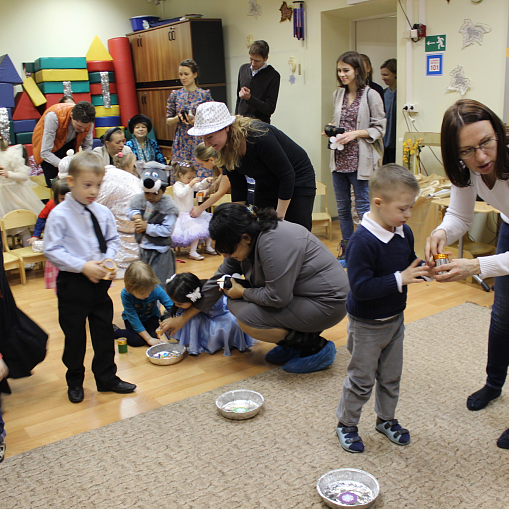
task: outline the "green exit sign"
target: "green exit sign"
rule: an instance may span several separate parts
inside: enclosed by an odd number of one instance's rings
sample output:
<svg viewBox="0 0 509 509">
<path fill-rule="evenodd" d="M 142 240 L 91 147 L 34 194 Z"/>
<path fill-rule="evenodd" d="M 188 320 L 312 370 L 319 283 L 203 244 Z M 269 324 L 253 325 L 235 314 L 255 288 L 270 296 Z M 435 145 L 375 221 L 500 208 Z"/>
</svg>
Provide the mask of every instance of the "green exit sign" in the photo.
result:
<svg viewBox="0 0 509 509">
<path fill-rule="evenodd" d="M 425 41 L 425 51 L 428 52 L 446 51 L 446 34 L 442 35 L 436 35 L 426 36 Z"/>
</svg>

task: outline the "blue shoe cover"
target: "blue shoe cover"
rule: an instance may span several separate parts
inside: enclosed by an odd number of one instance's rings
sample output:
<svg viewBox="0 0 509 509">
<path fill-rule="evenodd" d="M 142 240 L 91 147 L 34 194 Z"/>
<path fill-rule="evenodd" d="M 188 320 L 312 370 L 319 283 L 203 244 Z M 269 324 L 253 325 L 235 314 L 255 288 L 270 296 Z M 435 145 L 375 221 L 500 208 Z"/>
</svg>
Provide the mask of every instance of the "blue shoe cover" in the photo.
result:
<svg viewBox="0 0 509 509">
<path fill-rule="evenodd" d="M 295 373 L 307 373 L 317 371 L 325 368 L 329 366 L 333 363 L 336 353 L 336 349 L 334 343 L 330 341 L 327 341 L 326 345 L 316 354 L 306 357 L 297 356 L 287 362 L 283 367 L 284 371 Z"/>
<path fill-rule="evenodd" d="M 283 347 L 278 345 L 267 353 L 265 356 L 265 360 L 270 363 L 279 364 L 283 364 L 287 362 L 295 357 L 299 354 L 299 351 L 291 347 Z"/>
</svg>

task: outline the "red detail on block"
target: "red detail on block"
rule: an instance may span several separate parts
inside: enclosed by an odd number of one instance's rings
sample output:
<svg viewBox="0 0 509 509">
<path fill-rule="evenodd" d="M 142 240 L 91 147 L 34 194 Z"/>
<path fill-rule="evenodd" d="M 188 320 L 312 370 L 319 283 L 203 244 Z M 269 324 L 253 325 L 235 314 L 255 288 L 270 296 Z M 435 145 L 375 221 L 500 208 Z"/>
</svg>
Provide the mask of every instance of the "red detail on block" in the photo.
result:
<svg viewBox="0 0 509 509">
<path fill-rule="evenodd" d="M 46 94 L 45 96 L 46 100 L 47 98 L 46 109 L 58 103 L 63 96 L 63 94 Z M 83 101 L 91 102 L 91 93 L 74 93 L 73 96 L 75 103 Z"/>
<path fill-rule="evenodd" d="M 110 61 L 87 61 L 87 69 L 89 73 L 94 72 L 106 72 L 106 71 L 110 72 L 114 71 L 114 68 L 113 61 L 109 60 Z"/>
<path fill-rule="evenodd" d="M 102 85 L 99 83 L 95 84 L 90 84 L 90 94 L 93 95 L 102 95 Z M 116 83 L 110 83 L 109 86 L 110 90 L 110 94 L 116 94 L 117 92 L 117 87 Z"/>
<path fill-rule="evenodd" d="M 15 107 L 14 111 L 12 115 L 12 120 L 21 120 L 40 119 L 41 115 L 37 109 L 32 102 L 28 94 L 24 90 L 16 95 L 15 100 Z"/>
<path fill-rule="evenodd" d="M 33 156 L 33 145 L 31 144 L 26 144 L 24 145 L 26 148 L 29 156 Z"/>
</svg>

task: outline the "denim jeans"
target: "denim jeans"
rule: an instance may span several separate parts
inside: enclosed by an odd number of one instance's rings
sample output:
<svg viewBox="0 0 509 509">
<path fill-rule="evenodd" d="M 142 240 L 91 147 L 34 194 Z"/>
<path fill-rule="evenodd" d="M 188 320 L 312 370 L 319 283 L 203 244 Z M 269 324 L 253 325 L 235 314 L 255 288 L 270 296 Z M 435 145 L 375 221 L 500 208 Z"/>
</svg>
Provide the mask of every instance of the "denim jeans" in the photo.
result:
<svg viewBox="0 0 509 509">
<path fill-rule="evenodd" d="M 495 389 L 501 389 L 506 379 L 509 362 L 509 275 L 495 277 L 495 290 L 494 303 L 492 308 L 488 342 L 487 385 Z M 509 251 L 509 225 L 502 221 L 497 248 L 497 254 Z"/>
<path fill-rule="evenodd" d="M 357 172 L 347 173 L 341 173 L 333 170 L 332 174 L 334 190 L 336 199 L 340 227 L 343 240 L 348 240 L 353 233 L 354 227 L 351 209 L 352 205 L 351 200 L 351 186 L 353 186 L 355 199 L 355 205 L 359 218 L 362 219 L 364 213 L 368 212 L 370 207 L 369 202 L 369 180 L 359 180 L 357 177 Z"/>
</svg>

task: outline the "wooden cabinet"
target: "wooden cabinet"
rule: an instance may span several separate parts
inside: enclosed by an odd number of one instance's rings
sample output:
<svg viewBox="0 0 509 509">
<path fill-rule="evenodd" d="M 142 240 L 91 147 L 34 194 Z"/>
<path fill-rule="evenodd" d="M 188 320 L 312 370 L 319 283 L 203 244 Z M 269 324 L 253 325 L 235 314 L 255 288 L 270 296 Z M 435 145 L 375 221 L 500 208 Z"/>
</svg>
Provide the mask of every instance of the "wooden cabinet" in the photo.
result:
<svg viewBox="0 0 509 509">
<path fill-rule="evenodd" d="M 222 27 L 220 19 L 194 19 L 175 23 L 133 33 L 128 35 L 131 45 L 139 108 L 141 112 L 151 118 L 157 140 L 161 146 L 169 146 L 173 138 L 176 126 L 168 127 L 166 123 L 166 102 L 171 91 L 182 87 L 179 77 L 179 63 L 190 57 L 196 61 L 200 69 L 199 86 L 206 89 L 210 89 L 214 100 L 226 102 L 226 79 Z"/>
</svg>

